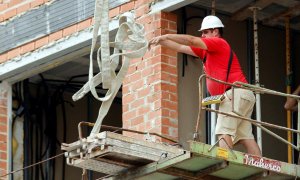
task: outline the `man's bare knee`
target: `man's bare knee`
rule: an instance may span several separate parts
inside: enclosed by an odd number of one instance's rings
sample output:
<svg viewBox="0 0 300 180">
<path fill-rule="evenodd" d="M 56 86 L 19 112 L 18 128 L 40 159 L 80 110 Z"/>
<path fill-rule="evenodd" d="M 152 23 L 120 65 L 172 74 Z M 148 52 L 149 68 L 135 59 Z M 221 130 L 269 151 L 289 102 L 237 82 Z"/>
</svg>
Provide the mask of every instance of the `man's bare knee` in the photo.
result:
<svg viewBox="0 0 300 180">
<path fill-rule="evenodd" d="M 247 150 L 247 153 L 259 156 L 263 155 L 261 153 L 261 149 L 260 151 L 259 147 L 254 139 L 243 139 L 245 140 L 240 140 L 239 143 L 243 145 Z"/>
<path fill-rule="evenodd" d="M 219 141 L 219 145 L 220 147 L 228 149 L 228 148 L 231 149 L 233 148 L 233 143 L 230 135 L 224 134 L 223 135 L 219 135 L 218 137 Z"/>
</svg>

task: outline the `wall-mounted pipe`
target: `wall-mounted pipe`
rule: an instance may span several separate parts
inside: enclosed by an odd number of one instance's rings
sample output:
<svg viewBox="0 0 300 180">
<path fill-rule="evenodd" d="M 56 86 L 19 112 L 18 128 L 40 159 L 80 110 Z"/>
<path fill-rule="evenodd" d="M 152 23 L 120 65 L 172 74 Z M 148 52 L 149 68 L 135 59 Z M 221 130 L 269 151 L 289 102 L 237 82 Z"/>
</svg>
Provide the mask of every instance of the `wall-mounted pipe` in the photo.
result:
<svg viewBox="0 0 300 180">
<path fill-rule="evenodd" d="M 290 76 L 291 76 L 290 53 L 290 17 L 286 17 L 285 19 L 285 23 L 286 41 L 286 74 L 287 80 L 286 89 L 286 93 L 289 94 L 291 93 L 291 81 Z M 292 119 L 291 116 L 291 112 L 289 109 L 287 112 L 287 127 L 290 128 L 291 128 L 291 123 Z M 288 145 L 288 163 L 292 163 L 292 149 L 291 145 Z M 291 132 L 290 133 L 288 130 L 287 135 L 288 140 L 291 144 L 292 140 L 292 136 Z"/>
<path fill-rule="evenodd" d="M 259 60 L 258 41 L 258 36 L 257 15 L 257 11 L 260 9 L 257 7 L 252 7 L 250 8 L 253 12 L 253 21 L 254 47 L 254 53 L 255 71 L 255 85 L 259 87 L 260 86 L 259 73 Z M 256 94 L 256 117 L 257 121 L 261 122 L 261 101 L 260 94 Z M 261 128 L 257 127 L 257 143 L 261 150 L 262 152 L 262 133 Z"/>
</svg>

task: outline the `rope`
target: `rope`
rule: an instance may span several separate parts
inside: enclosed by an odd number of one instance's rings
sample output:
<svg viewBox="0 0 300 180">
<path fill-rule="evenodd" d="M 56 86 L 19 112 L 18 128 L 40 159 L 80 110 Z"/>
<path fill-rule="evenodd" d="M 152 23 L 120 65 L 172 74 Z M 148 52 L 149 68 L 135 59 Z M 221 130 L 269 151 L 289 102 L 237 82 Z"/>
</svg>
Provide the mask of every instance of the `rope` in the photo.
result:
<svg viewBox="0 0 300 180">
<path fill-rule="evenodd" d="M 5 174 L 0 176 L 0 178 L 5 177 L 9 175 L 17 172 L 23 170 L 27 169 L 32 167 L 43 163 L 56 158 L 61 156 L 65 154 L 64 153 L 60 153 L 62 154 L 59 154 L 55 156 L 49 158 L 33 164 L 17 170 L 9 172 L 10 173 Z"/>
<path fill-rule="evenodd" d="M 94 16 L 95 22 L 93 30 L 93 36 L 90 57 L 89 79 L 87 83 L 77 92 L 72 97 L 74 101 L 81 99 L 89 90 L 96 99 L 102 102 L 95 125 L 91 131 L 91 135 L 99 133 L 103 119 L 106 116 L 115 96 L 116 96 L 126 74 L 128 70 L 130 59 L 142 57 L 147 50 L 148 42 L 144 34 L 144 27 L 140 24 L 134 22 L 134 17 L 132 13 L 126 13 L 120 16 L 119 23 L 119 28 L 116 34 L 115 41 L 113 42 L 109 42 L 109 37 L 108 0 L 96 0 L 95 5 L 95 11 Z M 97 51 L 97 61 L 100 72 L 93 77 L 93 53 L 95 49 L 99 28 L 101 24 L 101 46 Z M 102 83 L 103 88 L 108 90 L 104 97 L 99 97 L 96 91 L 96 86 Z M 118 66 L 120 57 L 123 57 L 123 63 L 118 74 L 115 72 Z M 110 46 L 114 48 L 113 54 L 111 56 L 109 50 Z M 101 58 L 98 56 L 101 51 Z"/>
</svg>

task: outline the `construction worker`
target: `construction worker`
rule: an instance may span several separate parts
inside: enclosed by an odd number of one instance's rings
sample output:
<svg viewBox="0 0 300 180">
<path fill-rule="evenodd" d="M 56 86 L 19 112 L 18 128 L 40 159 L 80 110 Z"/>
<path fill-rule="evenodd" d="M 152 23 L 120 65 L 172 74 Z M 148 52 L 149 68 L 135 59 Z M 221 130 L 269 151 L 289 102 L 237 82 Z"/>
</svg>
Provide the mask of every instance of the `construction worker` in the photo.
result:
<svg viewBox="0 0 300 180">
<path fill-rule="evenodd" d="M 149 49 L 154 45 L 161 45 L 176 51 L 198 57 L 203 60 L 205 73 L 209 76 L 214 78 L 232 83 L 236 81 L 247 83 L 247 81 L 243 73 L 236 55 L 231 50 L 231 48 L 227 41 L 222 38 L 223 28 L 224 26 L 218 17 L 210 15 L 205 17 L 202 22 L 200 31 L 202 35 L 198 37 L 182 34 L 168 34 L 153 38 L 149 42 Z M 233 148 L 233 145 L 238 144 L 242 144 L 246 149 L 249 154 L 261 156 L 261 152 L 256 142 L 252 133 L 252 126 L 250 122 L 219 114 L 216 127 L 216 134 L 220 140 L 218 145 L 223 148 Z M 225 99 L 220 103 L 219 110 L 228 113 L 241 115 L 247 118 L 251 116 L 254 104 L 255 104 L 255 96 L 251 91 L 238 88 L 234 90 L 234 103 L 235 107 L 234 109 L 235 113 L 232 112 L 232 105 L 231 101 L 232 97 L 232 91 L 229 86 L 207 79 L 207 89 L 211 95 L 225 94 Z"/>
<path fill-rule="evenodd" d="M 284 106 L 286 110 L 297 111 L 298 111 L 298 103 L 296 99 L 294 98 L 290 98 L 288 97 L 286 102 Z M 295 91 L 294 90 L 293 95 L 300 95 L 300 84 Z"/>
</svg>

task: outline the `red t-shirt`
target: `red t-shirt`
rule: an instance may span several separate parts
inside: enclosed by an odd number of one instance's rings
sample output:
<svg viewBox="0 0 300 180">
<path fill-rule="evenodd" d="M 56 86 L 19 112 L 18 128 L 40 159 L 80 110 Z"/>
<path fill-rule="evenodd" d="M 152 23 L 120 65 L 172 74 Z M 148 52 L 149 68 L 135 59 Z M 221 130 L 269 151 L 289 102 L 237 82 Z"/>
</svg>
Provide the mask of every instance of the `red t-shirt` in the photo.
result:
<svg viewBox="0 0 300 180">
<path fill-rule="evenodd" d="M 230 47 L 226 40 L 222 38 L 216 37 L 212 37 L 210 38 L 201 38 L 207 46 L 207 50 L 204 50 L 197 47 L 191 47 L 192 51 L 199 57 L 202 59 L 206 56 L 206 61 L 204 64 L 204 69 L 207 75 L 214 78 L 224 81 L 226 81 L 227 72 L 229 59 L 230 55 Z M 242 82 L 247 83 L 247 81 L 243 73 L 236 55 L 233 52 L 233 57 L 229 76 L 227 82 L 232 83 L 238 81 Z M 207 87 L 210 94 L 213 95 L 223 94 L 227 88 L 231 87 L 209 79 L 207 79 Z"/>
</svg>

